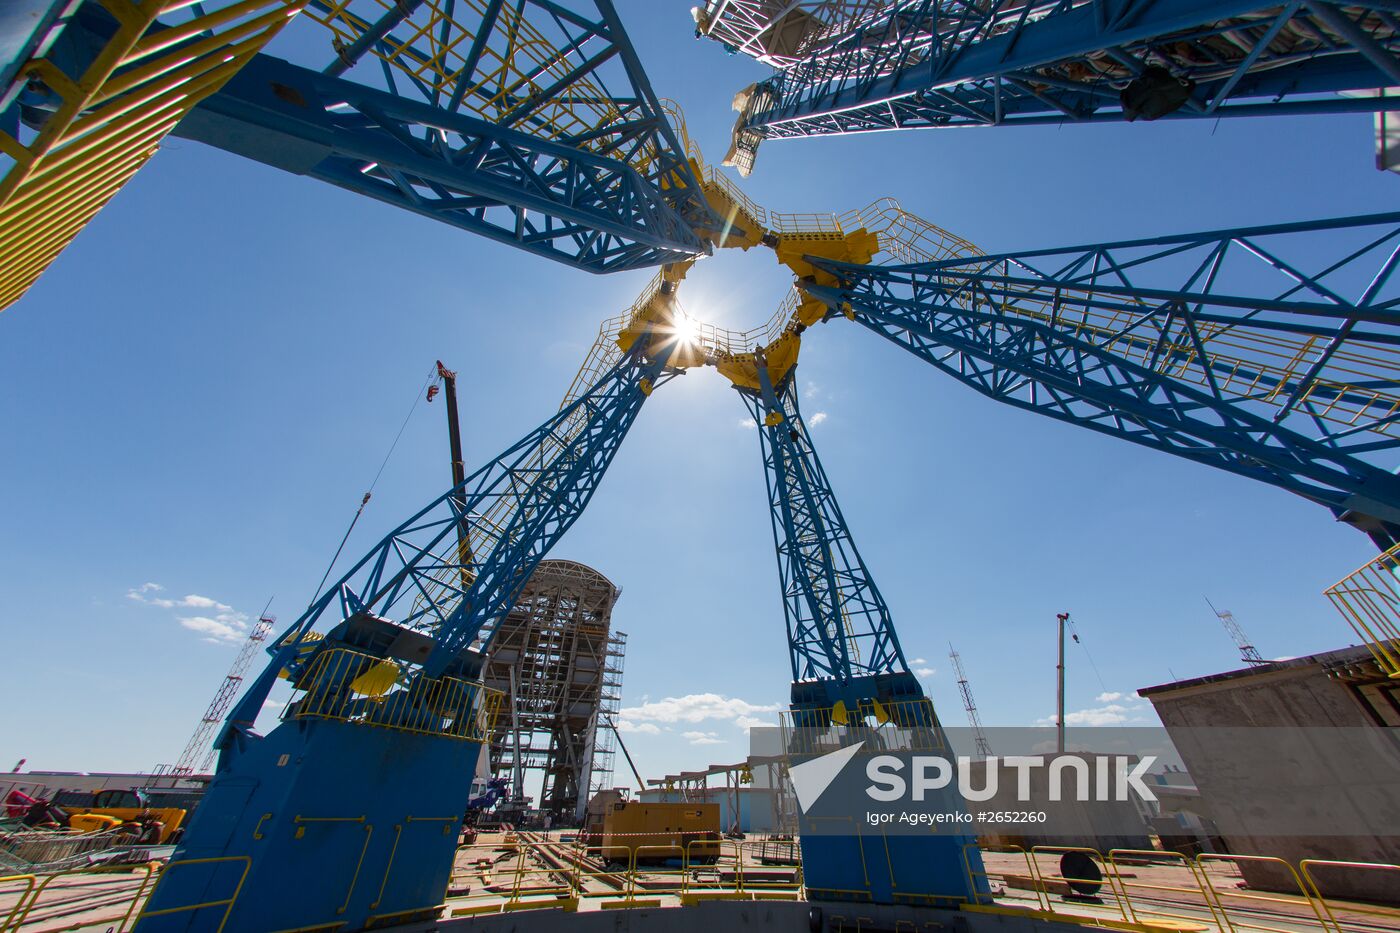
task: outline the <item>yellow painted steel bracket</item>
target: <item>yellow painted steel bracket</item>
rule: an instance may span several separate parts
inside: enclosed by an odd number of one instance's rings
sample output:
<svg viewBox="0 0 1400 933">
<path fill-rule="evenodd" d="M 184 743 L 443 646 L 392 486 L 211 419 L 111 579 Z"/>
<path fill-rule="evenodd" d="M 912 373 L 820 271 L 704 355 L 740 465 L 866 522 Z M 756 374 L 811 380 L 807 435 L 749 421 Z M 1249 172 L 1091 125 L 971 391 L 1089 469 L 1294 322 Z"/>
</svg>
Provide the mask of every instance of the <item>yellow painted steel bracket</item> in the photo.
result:
<svg viewBox="0 0 1400 933">
<path fill-rule="evenodd" d="M 193 6 L 184 0 L 100 0 L 100 6 L 118 22 L 115 31 L 81 74 L 69 74 L 51 58 L 33 57 L 19 71 L 17 80 L 46 89 L 57 105 L 38 130 L 0 131 L 0 301 L 0 311 L 18 299 L 78 233 L 154 154 L 162 140 L 192 108 L 219 89 L 299 12 L 308 0 L 225 0 Z M 157 23 L 163 14 L 177 23 Z"/>
</svg>

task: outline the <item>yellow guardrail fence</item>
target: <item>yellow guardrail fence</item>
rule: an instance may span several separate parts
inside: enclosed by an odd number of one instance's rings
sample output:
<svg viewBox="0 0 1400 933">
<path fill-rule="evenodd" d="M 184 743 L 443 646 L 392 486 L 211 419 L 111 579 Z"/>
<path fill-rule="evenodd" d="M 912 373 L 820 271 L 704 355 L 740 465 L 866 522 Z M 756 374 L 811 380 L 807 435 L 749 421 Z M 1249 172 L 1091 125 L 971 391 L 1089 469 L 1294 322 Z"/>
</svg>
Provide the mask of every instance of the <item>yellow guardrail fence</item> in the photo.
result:
<svg viewBox="0 0 1400 933">
<path fill-rule="evenodd" d="M 1400 568 L 1400 545 L 1396 545 L 1325 590 L 1325 594 L 1368 648 L 1379 666 L 1389 677 L 1400 679 L 1400 579 L 1396 576 Z"/>
<path fill-rule="evenodd" d="M 0 878 L 0 886 L 9 881 L 27 879 L 27 886 L 10 909 L 0 908 L 0 933 L 41 926 L 49 930 L 83 927 L 99 927 L 112 933 L 125 933 L 132 928 L 135 909 L 144 902 L 159 874 L 158 865 L 146 863 L 120 866 L 93 866 L 66 869 L 47 874 L 38 879 L 34 875 Z M 10 893 L 0 888 L 0 896 Z"/>
<path fill-rule="evenodd" d="M 503 693 L 454 677 L 431 678 L 399 668 L 396 663 L 349 649 L 335 648 L 321 651 L 297 677 L 295 687 L 299 692 L 283 712 L 283 719 L 315 718 L 336 720 L 423 734 L 443 735 L 453 738 L 483 741 L 490 735 L 503 701 Z"/>
<path fill-rule="evenodd" d="M 1172 930 L 1181 933 L 1294 933 L 1305 928 L 1344 933 L 1400 928 L 1400 905 L 1349 900 L 1322 893 L 1328 883 L 1354 882 L 1363 874 L 1382 874 L 1400 879 L 1400 865 L 1308 859 L 1296 865 L 1272 856 L 1206 853 L 1193 857 L 1156 850 L 1110 849 L 1103 853 L 1091 848 L 1060 846 L 969 846 L 967 850 L 980 849 L 985 868 L 973 870 L 971 857 L 964 859 L 970 878 L 990 884 L 995 903 L 969 908 L 977 911 L 1028 913 L 1045 918 L 1127 930 Z M 1060 862 L 1067 853 L 1076 853 L 1094 864 Z M 1245 883 L 1245 870 L 1262 879 L 1256 884 Z"/>
<path fill-rule="evenodd" d="M 1400 891 L 1400 865 L 1313 859 L 1295 865 L 1276 857 L 1207 853 L 1192 857 L 1164 851 L 1063 846 L 971 846 L 965 848 L 965 867 L 971 880 L 991 886 L 992 900 L 963 908 L 974 912 L 1025 915 L 1097 928 L 1152 933 L 1293 933 L 1304 928 L 1333 933 L 1369 933 L 1381 929 L 1400 929 L 1400 905 L 1347 900 L 1323 893 L 1329 886 L 1371 876 L 1395 880 Z M 514 831 L 459 846 L 443 910 L 453 917 L 545 909 L 629 909 L 690 905 L 706 900 L 800 899 L 806 895 L 800 863 L 779 869 L 764 864 L 765 838 L 656 840 L 656 834 L 636 834 L 608 856 L 581 831 L 575 836 Z M 167 871 L 218 863 L 242 863 L 233 888 L 206 902 L 150 910 L 147 903 L 163 875 L 152 865 L 75 869 L 47 876 L 19 875 L 0 877 L 0 933 L 99 926 L 114 933 L 128 933 L 145 917 L 215 910 L 220 930 L 241 895 L 251 862 L 244 856 L 175 862 Z M 1244 884 L 1245 870 L 1270 872 L 1269 890 Z M 120 887 L 95 882 L 129 876 Z M 978 852 L 985 867 L 975 870 L 972 852 Z"/>
</svg>

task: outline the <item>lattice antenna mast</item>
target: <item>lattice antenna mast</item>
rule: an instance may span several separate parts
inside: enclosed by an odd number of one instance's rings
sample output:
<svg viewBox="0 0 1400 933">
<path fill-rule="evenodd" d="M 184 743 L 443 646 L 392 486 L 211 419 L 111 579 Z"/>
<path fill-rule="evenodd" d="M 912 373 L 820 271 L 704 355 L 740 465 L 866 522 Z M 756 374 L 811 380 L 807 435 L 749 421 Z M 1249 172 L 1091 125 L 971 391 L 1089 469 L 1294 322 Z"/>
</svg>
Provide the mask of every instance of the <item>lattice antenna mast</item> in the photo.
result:
<svg viewBox="0 0 1400 933">
<path fill-rule="evenodd" d="M 1220 621 L 1239 649 L 1241 659 L 1252 666 L 1256 666 L 1268 663 L 1253 645 L 1241 626 L 1235 619 L 1231 611 L 1227 610 L 1217 610 L 1207 597 L 1207 603 Z"/>
<path fill-rule="evenodd" d="M 950 645 L 949 657 L 954 669 L 966 714 L 974 735 L 978 754 L 987 757 L 992 755 L 991 749 L 977 710 L 959 653 Z"/>
<path fill-rule="evenodd" d="M 276 620 L 275 616 L 263 614 L 255 624 L 175 766 L 172 773 L 179 775 L 210 773 L 216 753 L 212 743 L 213 733 L 222 722 L 241 688 L 242 682 L 255 653 L 268 637 Z"/>
</svg>

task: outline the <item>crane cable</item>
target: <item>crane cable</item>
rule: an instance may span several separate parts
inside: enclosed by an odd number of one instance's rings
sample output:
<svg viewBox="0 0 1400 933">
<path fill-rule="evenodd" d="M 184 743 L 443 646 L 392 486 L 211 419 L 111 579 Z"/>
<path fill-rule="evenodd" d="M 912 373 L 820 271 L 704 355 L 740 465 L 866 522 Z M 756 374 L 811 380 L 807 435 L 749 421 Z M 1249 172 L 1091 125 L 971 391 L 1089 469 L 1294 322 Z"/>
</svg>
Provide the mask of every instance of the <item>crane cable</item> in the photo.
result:
<svg viewBox="0 0 1400 933">
<path fill-rule="evenodd" d="M 1108 689 L 1088 649 L 1081 640 L 1074 623 L 1072 617 L 1067 617 L 1066 620 L 1074 642 L 1079 645 L 1084 652 L 1085 656 L 1089 663 L 1104 692 L 1109 693 Z"/>
<path fill-rule="evenodd" d="M 426 400 L 431 401 L 432 395 L 429 388 L 438 376 L 438 365 L 434 365 L 424 383 L 416 393 L 407 413 L 387 451 L 368 489 L 363 495 L 358 507 L 344 534 L 340 543 L 315 590 L 308 609 L 314 605 L 316 597 L 320 594 L 364 509 L 372 497 L 372 493 L 383 473 L 420 401 Z"/>
</svg>

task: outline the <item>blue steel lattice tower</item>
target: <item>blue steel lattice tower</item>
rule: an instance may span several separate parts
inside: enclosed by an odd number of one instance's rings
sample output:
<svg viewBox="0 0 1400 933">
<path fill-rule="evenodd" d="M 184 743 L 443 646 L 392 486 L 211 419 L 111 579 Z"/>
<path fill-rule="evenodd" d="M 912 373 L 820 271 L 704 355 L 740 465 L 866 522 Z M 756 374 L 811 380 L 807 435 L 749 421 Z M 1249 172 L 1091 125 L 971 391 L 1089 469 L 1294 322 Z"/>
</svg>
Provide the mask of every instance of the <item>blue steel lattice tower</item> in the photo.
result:
<svg viewBox="0 0 1400 933">
<path fill-rule="evenodd" d="M 180 930 L 262 933 L 269 930 L 372 927 L 432 918 L 444 899 L 471 782 L 443 777 L 472 774 L 501 699 L 481 684 L 482 667 L 494 636 L 539 561 L 583 511 L 652 389 L 674 373 L 665 366 L 675 339 L 646 331 L 590 386 L 537 429 L 396 528 L 334 585 L 269 649 L 273 659 L 232 710 L 220 737 L 217 775 L 135 929 L 145 933 Z M 295 693 L 274 730 L 262 736 L 252 726 L 278 677 L 287 678 Z"/>
<path fill-rule="evenodd" d="M 788 368 L 775 387 L 760 350 L 756 363 L 758 388 L 735 384 L 759 429 L 782 590 L 792 670 L 790 729 L 785 737 L 789 758 L 796 762 L 817 754 L 817 746 L 833 734 L 843 746 L 865 738 L 870 752 L 882 736 L 903 736 L 908 747 L 949 752 L 942 725 L 905 660 L 888 608 L 855 545 L 801 415 L 793 367 Z M 959 832 L 909 835 L 831 830 L 803 814 L 799 816 L 805 887 L 811 900 L 845 900 L 949 906 L 980 899 L 987 891 L 973 837 Z M 948 810 L 965 809 L 951 792 L 939 802 Z"/>
</svg>

